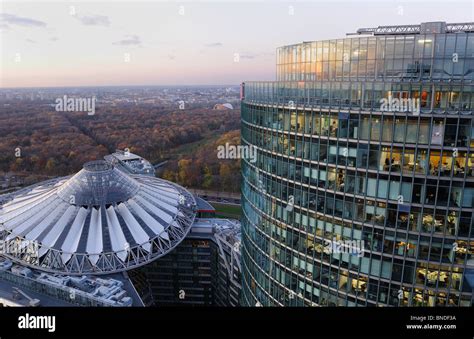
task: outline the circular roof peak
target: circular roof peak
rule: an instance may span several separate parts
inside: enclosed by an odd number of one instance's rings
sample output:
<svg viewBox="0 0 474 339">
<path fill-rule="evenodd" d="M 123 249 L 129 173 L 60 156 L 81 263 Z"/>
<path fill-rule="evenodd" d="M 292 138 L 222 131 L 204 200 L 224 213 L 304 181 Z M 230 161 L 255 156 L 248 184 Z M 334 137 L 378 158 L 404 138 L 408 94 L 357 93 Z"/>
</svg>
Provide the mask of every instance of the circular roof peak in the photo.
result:
<svg viewBox="0 0 474 339">
<path fill-rule="evenodd" d="M 83 169 L 64 183 L 58 190 L 58 195 L 69 204 L 79 206 L 98 206 L 116 204 L 127 201 L 137 193 L 141 185 L 132 177 L 116 168 L 112 165 L 104 161 L 93 161 L 84 164 Z"/>
<path fill-rule="evenodd" d="M 92 161 L 88 162 L 83 165 L 83 169 L 90 172 L 100 172 L 109 171 L 113 169 L 113 165 L 103 160 L 98 160 L 96 161 Z"/>
</svg>

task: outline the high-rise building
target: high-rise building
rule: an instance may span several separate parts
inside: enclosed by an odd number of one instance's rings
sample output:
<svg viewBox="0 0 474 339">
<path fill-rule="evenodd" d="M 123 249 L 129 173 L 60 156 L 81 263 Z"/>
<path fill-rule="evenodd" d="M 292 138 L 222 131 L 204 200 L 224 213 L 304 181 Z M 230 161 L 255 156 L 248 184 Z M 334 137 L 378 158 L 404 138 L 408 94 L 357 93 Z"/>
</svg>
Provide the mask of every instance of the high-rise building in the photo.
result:
<svg viewBox="0 0 474 339">
<path fill-rule="evenodd" d="M 240 223 L 234 220 L 211 218 L 195 220 L 188 236 L 171 252 L 159 260 L 129 272 L 129 276 L 141 298 L 147 306 L 240 306 L 241 293 L 240 238 Z"/>
<path fill-rule="evenodd" d="M 451 24 L 434 22 L 405 26 L 387 26 L 363 29 L 345 38 L 304 43 L 277 48 L 277 82 L 245 82 L 242 86 L 242 144 L 257 148 L 257 161 L 242 160 L 242 204 L 243 208 L 242 235 L 243 302 L 247 305 L 280 306 L 472 306 L 474 283 L 474 232 L 473 219 L 474 197 L 474 83 L 474 23 Z"/>
</svg>

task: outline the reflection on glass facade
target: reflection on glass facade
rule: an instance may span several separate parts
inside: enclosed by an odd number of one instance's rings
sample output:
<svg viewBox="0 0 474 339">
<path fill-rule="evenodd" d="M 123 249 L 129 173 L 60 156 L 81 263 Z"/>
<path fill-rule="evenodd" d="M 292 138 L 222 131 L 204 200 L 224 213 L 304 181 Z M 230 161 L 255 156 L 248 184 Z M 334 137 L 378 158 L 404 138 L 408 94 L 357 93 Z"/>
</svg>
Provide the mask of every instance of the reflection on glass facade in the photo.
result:
<svg viewBox="0 0 474 339">
<path fill-rule="evenodd" d="M 245 305 L 289 306 L 472 306 L 474 283 L 474 121 L 472 113 L 474 106 L 474 33 L 461 29 L 457 32 L 449 31 L 440 23 L 438 33 L 427 33 L 421 28 L 418 33 L 392 35 L 380 34 L 314 42 L 282 47 L 277 50 L 277 82 L 245 82 L 242 103 L 242 144 L 257 147 L 257 161 L 242 160 L 243 246 L 242 250 L 243 300 Z M 345 243 L 353 241 L 363 244 L 363 255 L 327 249 L 328 241 Z M 390 109 L 382 108 L 382 99 L 414 102 L 417 109 L 407 109 L 393 104 Z"/>
</svg>

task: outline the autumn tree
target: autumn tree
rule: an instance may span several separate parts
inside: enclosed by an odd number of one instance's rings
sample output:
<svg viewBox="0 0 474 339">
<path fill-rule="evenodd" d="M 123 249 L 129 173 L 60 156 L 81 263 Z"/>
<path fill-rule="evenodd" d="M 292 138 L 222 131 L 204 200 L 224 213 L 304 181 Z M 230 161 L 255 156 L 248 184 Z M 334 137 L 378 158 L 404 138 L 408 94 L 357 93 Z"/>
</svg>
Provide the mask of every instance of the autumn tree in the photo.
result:
<svg viewBox="0 0 474 339">
<path fill-rule="evenodd" d="M 163 175 L 162 174 L 163 179 L 174 182 L 175 180 L 176 182 L 176 174 L 170 170 L 164 170 Z"/>
<path fill-rule="evenodd" d="M 48 174 L 54 174 L 55 166 L 56 166 L 55 162 L 53 158 L 49 158 L 46 164 L 45 169 Z"/>
<path fill-rule="evenodd" d="M 222 184 L 222 188 L 226 191 L 231 191 L 232 185 L 232 181 L 233 175 L 231 167 L 228 163 L 224 162 L 222 162 L 219 169 L 219 174 Z"/>
<path fill-rule="evenodd" d="M 213 176 L 209 166 L 205 165 L 204 168 L 203 173 L 202 188 L 207 189 L 208 189 L 212 186 L 213 182 Z"/>
</svg>

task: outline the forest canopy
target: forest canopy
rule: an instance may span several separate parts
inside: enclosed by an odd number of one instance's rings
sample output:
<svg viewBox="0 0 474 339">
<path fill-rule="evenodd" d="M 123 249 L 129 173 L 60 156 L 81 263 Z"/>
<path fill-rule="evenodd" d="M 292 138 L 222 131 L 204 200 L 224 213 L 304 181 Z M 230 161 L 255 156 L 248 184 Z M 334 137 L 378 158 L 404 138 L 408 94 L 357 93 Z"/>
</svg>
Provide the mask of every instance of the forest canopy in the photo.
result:
<svg viewBox="0 0 474 339">
<path fill-rule="evenodd" d="M 42 175 L 49 177 L 73 174 L 82 168 L 83 163 L 101 158 L 117 149 L 128 149 L 155 164 L 168 159 L 163 174 L 168 178 L 187 186 L 219 189 L 220 190 L 239 190 L 231 181 L 239 169 L 238 161 L 222 161 L 210 156 L 220 142 L 239 143 L 240 112 L 236 110 L 215 110 L 200 108 L 184 110 L 164 110 L 158 108 L 128 105 L 98 109 L 93 116 L 83 112 L 56 112 L 50 105 L 43 105 L 39 110 L 37 105 L 24 102 L 20 104 L 3 107 L 0 113 L 0 172 L 35 176 Z"/>
</svg>

